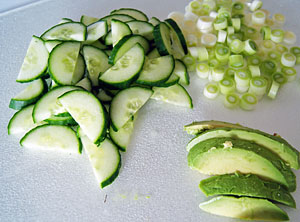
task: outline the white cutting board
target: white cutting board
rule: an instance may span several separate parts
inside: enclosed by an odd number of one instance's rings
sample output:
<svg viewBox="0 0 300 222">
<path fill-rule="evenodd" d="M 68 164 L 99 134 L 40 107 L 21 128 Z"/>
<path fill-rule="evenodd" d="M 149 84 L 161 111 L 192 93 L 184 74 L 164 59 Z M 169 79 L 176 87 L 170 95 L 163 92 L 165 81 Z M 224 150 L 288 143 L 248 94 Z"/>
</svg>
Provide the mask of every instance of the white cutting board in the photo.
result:
<svg viewBox="0 0 300 222">
<path fill-rule="evenodd" d="M 0 162 L 0 221 L 223 221 L 238 221 L 208 214 L 198 209 L 198 204 L 206 199 L 197 186 L 204 176 L 188 168 L 185 147 L 191 137 L 182 130 L 184 125 L 197 120 L 219 120 L 235 122 L 271 133 L 277 132 L 300 150 L 300 79 L 283 87 L 275 101 L 265 99 L 257 107 L 255 111 L 229 110 L 224 108 L 221 101 L 210 101 L 204 98 L 202 93 L 204 82 L 191 73 L 191 85 L 187 88 L 193 99 L 194 109 L 192 110 L 152 101 L 140 110 L 132 141 L 127 152 L 122 155 L 122 168 L 119 176 L 112 185 L 102 190 L 98 186 L 86 155 L 70 155 L 48 152 L 39 152 L 21 148 L 18 143 L 18 139 L 7 135 L 6 125 L 14 112 L 8 108 L 10 98 L 22 89 L 22 85 L 15 82 L 20 67 L 32 35 L 39 35 L 48 28 L 56 23 L 64 16 L 78 21 L 82 14 L 98 17 L 102 17 L 114 9 L 122 7 L 132 7 L 143 10 L 149 17 L 154 16 L 164 20 L 171 11 L 183 11 L 188 0 L 154 0 L 150 1 L 134 0 L 57 0 L 49 1 L 45 0 L 0 15 L 0 65 L 1 69 L 0 94 L 1 149 Z M 288 24 L 286 28 L 295 31 L 300 39 L 300 17 L 298 13 L 300 0 L 264 0 L 265 7 L 272 12 L 281 12 L 286 15 Z M 300 221 L 299 210 L 281 206 L 289 214 L 291 221 Z M 293 195 L 300 207 L 300 187 Z M 300 183 L 300 171 L 296 172 L 298 185 Z"/>
</svg>

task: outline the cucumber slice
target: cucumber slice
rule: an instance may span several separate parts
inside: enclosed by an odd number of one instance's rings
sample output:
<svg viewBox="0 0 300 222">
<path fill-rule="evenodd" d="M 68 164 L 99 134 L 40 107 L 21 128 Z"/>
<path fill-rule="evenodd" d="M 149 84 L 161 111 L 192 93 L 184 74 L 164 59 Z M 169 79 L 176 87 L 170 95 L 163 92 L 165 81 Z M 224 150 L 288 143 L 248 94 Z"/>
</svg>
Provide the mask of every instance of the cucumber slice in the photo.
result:
<svg viewBox="0 0 300 222">
<path fill-rule="evenodd" d="M 111 22 L 111 28 L 112 42 L 114 47 L 123 37 L 127 35 L 131 35 L 132 33 L 130 27 L 125 23 L 118 20 L 112 19 Z"/>
<path fill-rule="evenodd" d="M 89 78 L 87 77 L 84 78 L 77 83 L 76 86 L 79 86 L 83 88 L 88 91 L 91 91 L 92 89 L 92 84 Z"/>
<path fill-rule="evenodd" d="M 48 51 L 45 46 L 43 40 L 38 37 L 34 36 L 33 36 L 28 48 L 22 65 L 20 70 L 16 81 L 19 82 L 29 82 L 39 78 L 43 75 L 47 67 L 49 54 Z"/>
<path fill-rule="evenodd" d="M 13 98 L 10 101 L 9 107 L 13 109 L 18 110 L 22 109 L 22 108 L 34 103 L 35 102 L 43 95 L 43 93 L 47 91 L 47 87 L 45 82 L 41 79 L 37 79 L 32 82 L 22 91 Z"/>
<path fill-rule="evenodd" d="M 149 46 L 150 48 L 148 41 L 143 36 L 137 35 L 132 35 L 130 36 L 126 36 L 120 40 L 116 46 L 113 49 L 110 56 L 109 57 L 109 62 L 110 64 L 114 64 L 130 49 L 137 43 L 138 43 L 144 48 L 145 54 L 149 51 Z"/>
<path fill-rule="evenodd" d="M 113 44 L 112 33 L 110 30 L 105 37 L 104 41 L 105 45 L 109 46 Z"/>
<path fill-rule="evenodd" d="M 85 25 L 79 22 L 68 22 L 66 23 L 59 24 L 57 25 L 52 27 L 46 31 L 41 35 L 41 38 L 45 40 L 66 40 L 81 41 L 85 41 L 86 37 L 87 29 Z"/>
<path fill-rule="evenodd" d="M 158 25 L 161 21 L 156 17 L 152 17 L 149 21 L 149 23 L 150 23 L 154 26 Z"/>
<path fill-rule="evenodd" d="M 114 19 L 124 22 L 126 22 L 130 21 L 135 20 L 134 18 L 128 15 L 120 14 L 113 14 L 106 16 L 100 19 L 100 20 L 105 21 L 106 21 L 109 27 L 111 26 L 111 22 L 113 18 Z"/>
<path fill-rule="evenodd" d="M 142 46 L 138 43 L 134 46 L 121 57 L 116 63 L 116 64 L 109 69 L 102 75 L 101 75 L 99 79 L 101 83 L 105 85 L 112 86 L 122 89 L 123 88 L 127 88 L 137 77 L 141 70 L 142 70 L 145 58 L 144 54 L 144 50 Z"/>
<path fill-rule="evenodd" d="M 21 146 L 28 148 L 43 149 L 67 152 L 70 153 L 77 153 L 77 152 L 81 153 L 81 145 L 80 141 L 77 137 L 75 132 L 71 128 L 67 126 L 55 125 L 43 125 L 35 128 L 29 131 L 20 141 Z"/>
<path fill-rule="evenodd" d="M 148 53 L 147 58 L 150 59 L 156 58 L 160 57 L 160 55 L 157 49 L 158 48 L 154 48 L 153 50 Z"/>
<path fill-rule="evenodd" d="M 69 91 L 74 90 L 82 89 L 81 87 L 71 86 L 58 86 L 53 89 L 45 94 L 42 98 L 38 100 L 34 107 L 32 116 L 35 123 L 38 123 L 55 115 L 62 113 L 67 112 L 58 101 L 57 98 L 65 93 Z"/>
<path fill-rule="evenodd" d="M 103 43 L 98 40 L 99 41 L 96 41 L 88 45 L 93 46 L 100 49 L 105 50 L 103 49 L 108 49 L 108 46 L 104 45 Z"/>
<path fill-rule="evenodd" d="M 8 130 L 8 134 L 11 135 L 22 135 L 22 136 L 30 130 L 36 127 L 42 123 L 34 123 L 32 117 L 32 113 L 34 106 L 35 105 L 30 105 L 16 112 L 10 120 L 7 128 Z"/>
<path fill-rule="evenodd" d="M 80 19 L 80 22 L 85 25 L 87 26 L 98 21 L 99 19 L 99 18 L 87 16 L 88 15 L 82 15 Z"/>
<path fill-rule="evenodd" d="M 48 67 L 49 73 L 51 77 L 57 84 L 62 85 L 70 85 L 75 84 L 72 82 L 77 60 L 79 53 L 80 47 L 80 43 L 74 42 L 65 42 L 58 45 L 51 51 L 48 62 Z"/>
<path fill-rule="evenodd" d="M 175 73 L 174 75 L 174 70 L 168 80 L 164 82 L 159 84 L 160 87 L 168 87 L 174 85 L 178 83 L 180 78 Z"/>
<path fill-rule="evenodd" d="M 115 144 L 120 148 L 120 150 L 125 152 L 130 142 L 130 140 L 133 130 L 134 125 L 134 121 L 136 117 L 136 115 L 135 115 L 131 118 L 133 119 L 128 120 L 124 126 L 119 130 L 117 132 L 112 129 L 114 128 L 110 127 L 109 133 L 110 137 Z"/>
<path fill-rule="evenodd" d="M 118 176 L 121 165 L 121 157 L 118 149 L 109 139 L 105 139 L 100 145 L 99 147 L 91 142 L 87 136 L 82 136 L 81 139 L 84 148 L 88 156 L 93 169 L 94 174 L 101 188 L 103 188 L 112 183 L 116 178 Z"/>
<path fill-rule="evenodd" d="M 180 77 L 179 82 L 181 84 L 189 85 L 190 83 L 189 73 L 188 73 L 186 65 L 180 60 L 176 59 L 175 62 L 175 67 L 173 73 Z"/>
<path fill-rule="evenodd" d="M 107 103 L 111 102 L 112 98 L 112 96 L 108 94 L 105 90 L 101 89 L 97 95 L 97 96 L 101 102 L 106 103 Z"/>
<path fill-rule="evenodd" d="M 62 18 L 58 24 L 66 23 L 68 22 L 72 22 L 74 21 L 68 18 Z"/>
<path fill-rule="evenodd" d="M 64 94 L 58 98 L 59 101 L 63 106 L 71 115 L 81 128 L 85 134 L 93 143 L 98 144 L 104 140 L 106 135 L 107 125 L 108 123 L 106 119 L 107 117 L 106 112 L 103 107 L 99 100 L 91 93 L 86 91 L 80 90 L 74 90 Z"/>
<path fill-rule="evenodd" d="M 161 56 L 168 55 L 172 55 L 173 51 L 171 43 L 170 29 L 166 23 L 162 22 L 160 23 L 154 27 L 153 36 L 154 34 L 154 40 L 159 53 Z"/>
<path fill-rule="evenodd" d="M 131 30 L 133 34 L 138 34 L 143 36 L 149 40 L 149 41 L 154 39 L 153 34 L 154 26 L 150 23 L 142 21 L 136 20 L 137 21 L 133 21 L 127 22 L 127 23 Z"/>
<path fill-rule="evenodd" d="M 45 40 L 44 42 L 45 46 L 47 49 L 49 53 L 53 50 L 54 47 L 61 43 L 62 43 L 62 41 L 56 40 Z"/>
<path fill-rule="evenodd" d="M 110 13 L 113 14 L 121 14 L 128 15 L 132 17 L 137 20 L 146 21 L 148 21 L 148 17 L 141 11 L 136 9 L 130 8 L 119 8 L 121 9 L 114 10 Z"/>
<path fill-rule="evenodd" d="M 86 43 L 91 43 L 97 40 L 106 34 L 107 34 L 108 30 L 108 27 L 106 21 L 97 21 L 87 26 L 87 38 L 85 42 Z"/>
<path fill-rule="evenodd" d="M 173 56 L 169 55 L 165 56 L 159 57 L 158 58 L 150 59 L 146 60 L 143 69 L 140 74 L 139 78 L 135 81 L 139 84 L 147 85 L 152 86 L 160 86 L 162 82 L 163 83 L 168 80 L 174 70 L 175 64 Z"/>
<path fill-rule="evenodd" d="M 77 122 L 71 117 L 73 116 L 53 116 L 55 117 L 51 117 L 45 120 L 44 121 L 49 124 L 52 125 L 71 125 L 69 126 L 77 125 Z"/>
<path fill-rule="evenodd" d="M 171 37 L 173 49 L 178 52 L 181 56 L 182 57 L 188 53 L 187 45 L 183 34 L 181 31 L 181 30 L 177 24 L 173 19 L 169 18 L 164 21 L 168 24 L 171 30 Z"/>
<path fill-rule="evenodd" d="M 176 84 L 169 87 L 153 87 L 153 92 L 154 90 L 153 96 L 152 94 L 151 99 L 159 100 L 172 104 L 185 107 L 192 108 L 193 108 L 193 105 L 192 100 L 189 94 L 185 89 L 185 88 L 180 85 L 181 84 Z"/>
<path fill-rule="evenodd" d="M 108 57 L 104 51 L 95 47 L 85 45 L 83 48 L 83 53 L 86 65 L 87 65 L 88 75 L 91 81 L 93 86 L 98 86 L 99 84 L 99 76 L 107 70 L 110 66 L 108 63 Z"/>
<path fill-rule="evenodd" d="M 150 89 L 148 89 L 140 87 L 130 87 L 119 92 L 113 99 L 111 103 L 110 111 L 111 125 L 113 129 L 117 131 L 123 127 L 129 119 L 131 119 L 134 114 L 146 103 L 152 94 L 154 92 Z"/>
<path fill-rule="evenodd" d="M 74 72 L 72 78 L 71 83 L 74 84 L 79 82 L 83 77 L 85 73 L 85 64 L 83 56 L 79 53 L 76 64 Z"/>
</svg>

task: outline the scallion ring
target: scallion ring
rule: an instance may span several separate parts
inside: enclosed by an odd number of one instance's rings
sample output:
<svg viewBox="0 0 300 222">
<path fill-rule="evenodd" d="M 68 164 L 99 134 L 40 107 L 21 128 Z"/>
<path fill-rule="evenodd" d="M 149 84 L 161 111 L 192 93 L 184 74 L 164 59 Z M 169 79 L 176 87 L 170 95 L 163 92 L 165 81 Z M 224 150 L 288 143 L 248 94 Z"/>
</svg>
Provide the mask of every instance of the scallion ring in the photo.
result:
<svg viewBox="0 0 300 222">
<path fill-rule="evenodd" d="M 194 57 L 190 55 L 186 55 L 182 58 L 184 59 L 182 59 L 188 70 L 189 71 L 195 71 L 196 65 L 196 61 Z"/>
<path fill-rule="evenodd" d="M 284 35 L 284 37 L 283 41 L 285 44 L 292 45 L 296 43 L 297 37 L 296 39 L 296 34 L 294 32 L 290 31 L 286 31 Z"/>
<path fill-rule="evenodd" d="M 262 1 L 258 0 L 254 0 L 252 3 L 251 2 L 249 7 L 252 12 L 253 12 L 261 8 L 263 4 Z"/>
<path fill-rule="evenodd" d="M 215 20 L 214 25 L 214 29 L 217 30 L 221 30 L 227 28 L 228 25 L 227 20 L 226 18 L 222 17 L 219 18 L 219 17 Z"/>
<path fill-rule="evenodd" d="M 244 57 L 241 55 L 233 55 L 229 56 L 229 67 L 236 68 L 240 68 L 244 66 Z"/>
<path fill-rule="evenodd" d="M 201 37 L 201 42 L 204 46 L 211 47 L 215 46 L 216 42 L 217 42 L 217 38 L 216 35 L 212 34 L 203 34 Z"/>
<path fill-rule="evenodd" d="M 281 43 L 283 41 L 284 37 L 284 31 L 280 29 L 275 29 L 271 31 L 271 40 L 276 43 Z"/>
<path fill-rule="evenodd" d="M 229 58 L 230 54 L 230 49 L 227 47 L 222 45 L 218 45 L 217 47 L 216 45 L 215 51 L 215 55 L 217 59 L 221 62 L 227 62 Z"/>
<path fill-rule="evenodd" d="M 214 18 L 213 18 L 209 16 L 200 16 L 197 21 L 197 28 L 200 30 L 212 28 L 212 23 L 213 25 Z"/>
<path fill-rule="evenodd" d="M 244 42 L 242 42 L 242 41 L 238 39 L 234 39 L 230 44 L 230 48 L 231 52 L 238 54 L 244 51 Z"/>
<path fill-rule="evenodd" d="M 221 43 L 225 43 L 227 35 L 227 32 L 223 30 L 219 30 L 218 33 L 218 40 L 217 41 Z"/>
<path fill-rule="evenodd" d="M 225 76 L 228 77 L 234 78 L 235 73 L 236 71 L 235 70 L 231 68 L 227 68 L 225 72 Z"/>
<path fill-rule="evenodd" d="M 288 82 L 290 82 L 296 79 L 297 73 L 297 72 L 294 68 L 288 67 L 284 67 L 281 69 L 282 73 L 286 76 Z"/>
<path fill-rule="evenodd" d="M 293 54 L 289 52 L 286 52 L 282 54 L 281 59 L 281 64 L 286 67 L 291 67 L 295 66 L 296 62 L 296 56 Z"/>
<path fill-rule="evenodd" d="M 255 42 L 253 40 L 249 39 L 245 41 L 244 44 L 244 52 L 248 55 L 254 55 L 257 51 L 257 46 Z"/>
<path fill-rule="evenodd" d="M 275 99 L 279 90 L 280 86 L 280 84 L 278 82 L 274 81 L 272 81 L 272 84 L 270 88 L 268 93 L 268 97 L 272 99 Z"/>
<path fill-rule="evenodd" d="M 210 68 L 207 63 L 200 63 L 197 65 L 196 72 L 199 78 L 206 79 L 208 78 L 210 72 Z"/>
<path fill-rule="evenodd" d="M 249 71 L 250 70 L 244 69 L 239 69 L 241 70 L 236 70 L 236 72 L 234 78 L 235 81 L 237 86 L 249 86 L 251 75 Z"/>
<path fill-rule="evenodd" d="M 292 47 L 290 50 L 291 53 L 295 55 L 296 59 L 296 64 L 300 64 L 300 47 Z"/>
<path fill-rule="evenodd" d="M 283 14 L 279 13 L 274 13 L 276 14 L 273 14 L 272 18 L 273 20 L 276 24 L 281 26 L 284 25 L 285 21 L 285 16 Z"/>
<path fill-rule="evenodd" d="M 252 13 L 252 22 L 253 24 L 262 25 L 265 23 L 266 18 L 266 14 L 261 10 L 258 10 Z"/>
<path fill-rule="evenodd" d="M 223 67 L 217 66 L 219 67 L 214 67 L 212 70 L 212 80 L 216 82 L 217 82 L 221 81 L 224 77 L 225 73 L 225 68 Z"/>
<path fill-rule="evenodd" d="M 245 110 L 250 111 L 250 110 L 254 110 L 257 103 L 257 99 L 255 95 L 251 93 L 247 93 L 243 94 L 240 100 L 240 107 Z"/>
<path fill-rule="evenodd" d="M 287 78 L 286 77 L 283 73 L 279 72 L 276 72 L 272 74 L 272 80 L 275 81 L 281 85 L 285 84 L 287 82 Z"/>
<path fill-rule="evenodd" d="M 262 77 L 258 76 L 257 77 L 253 77 L 250 81 L 250 83 L 249 92 L 255 94 L 257 96 L 261 96 L 265 94 L 268 86 L 268 83 L 266 79 Z"/>
<path fill-rule="evenodd" d="M 248 67 L 252 77 L 256 77 L 261 75 L 260 69 L 258 65 L 249 65 Z"/>
<path fill-rule="evenodd" d="M 224 77 L 223 79 L 219 81 L 219 86 L 221 94 L 225 95 L 227 94 L 235 91 L 235 83 L 233 79 L 229 77 Z"/>
<path fill-rule="evenodd" d="M 261 57 L 254 55 L 253 56 L 249 56 L 247 59 L 247 64 L 250 65 L 259 66 L 261 63 Z"/>
<path fill-rule="evenodd" d="M 260 69 L 262 74 L 269 75 L 271 75 L 276 71 L 277 67 L 276 63 L 274 61 L 270 60 L 267 60 L 263 61 L 260 65 Z"/>
<path fill-rule="evenodd" d="M 208 83 L 204 88 L 203 95 L 204 93 L 204 96 L 210 99 L 214 99 L 218 96 L 219 92 L 219 88 L 217 84 L 213 83 Z"/>
<path fill-rule="evenodd" d="M 263 26 L 260 31 L 262 35 L 264 41 L 265 40 L 270 40 L 271 38 L 271 28 L 268 26 Z"/>
<path fill-rule="evenodd" d="M 233 108 L 237 107 L 239 104 L 240 99 L 238 95 L 239 94 L 234 93 L 230 93 L 226 95 L 225 95 L 223 104 L 224 104 L 225 107 L 233 109 L 231 108 Z"/>
</svg>

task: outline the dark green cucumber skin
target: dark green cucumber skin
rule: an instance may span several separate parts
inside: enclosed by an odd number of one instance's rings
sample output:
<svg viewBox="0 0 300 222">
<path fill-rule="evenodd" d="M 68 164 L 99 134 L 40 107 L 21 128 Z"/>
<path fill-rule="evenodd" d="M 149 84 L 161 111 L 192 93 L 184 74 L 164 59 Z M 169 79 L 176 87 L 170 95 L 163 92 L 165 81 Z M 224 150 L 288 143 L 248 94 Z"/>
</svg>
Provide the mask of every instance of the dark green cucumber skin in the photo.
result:
<svg viewBox="0 0 300 222">
<path fill-rule="evenodd" d="M 155 44 L 157 48 L 160 55 L 162 56 L 171 54 L 173 52 L 169 52 L 165 46 L 163 41 L 161 33 L 160 26 L 166 26 L 169 30 L 169 27 L 163 22 L 160 23 L 154 27 L 153 33 Z"/>
<path fill-rule="evenodd" d="M 113 89 L 125 89 L 127 88 L 134 82 L 138 79 L 139 75 L 143 68 L 145 62 L 145 55 L 144 57 L 144 58 L 140 68 L 136 74 L 131 77 L 131 78 L 124 82 L 114 83 L 107 83 L 103 81 L 100 80 L 102 79 L 99 79 L 99 84 L 102 86 Z M 142 46 L 138 43 L 136 44 L 140 45 L 143 50 L 144 50 Z M 145 54 L 145 52 L 144 51 L 144 56 Z"/>
<path fill-rule="evenodd" d="M 49 124 L 43 124 L 45 125 L 41 125 L 36 127 L 32 129 L 23 136 L 19 142 L 22 147 L 24 146 L 22 144 L 23 142 L 31 132 L 36 130 L 42 127 L 52 126 Z M 82 152 L 82 144 L 80 138 L 78 136 L 77 132 L 76 132 L 71 128 L 68 126 L 62 125 L 59 127 L 65 127 L 71 129 L 74 133 L 75 134 L 78 141 L 79 146 L 78 149 L 78 153 L 81 154 Z"/>
<path fill-rule="evenodd" d="M 174 59 L 173 56 L 171 56 L 173 59 L 171 60 L 172 62 L 172 67 L 173 67 L 171 71 L 168 76 L 165 77 L 165 78 L 158 81 L 153 82 L 140 80 L 138 78 L 136 81 L 137 84 L 139 84 L 147 86 L 152 86 L 163 87 L 165 82 L 169 79 L 173 72 L 175 67 L 175 61 Z"/>
<path fill-rule="evenodd" d="M 176 33 L 180 41 L 180 42 L 185 54 L 188 54 L 188 51 L 186 42 L 184 36 L 181 31 L 181 30 L 177 24 L 173 19 L 169 18 L 164 21 L 169 24 L 174 30 Z"/>
<path fill-rule="evenodd" d="M 85 25 L 83 23 L 79 22 L 68 22 L 64 23 L 58 24 L 50 28 L 43 33 L 43 34 L 39 37 L 43 39 L 43 37 L 47 32 L 51 30 L 55 27 L 60 26 L 64 24 L 72 23 L 76 23 L 84 26 L 85 27 L 84 34 L 84 40 L 86 40 L 87 36 L 87 29 Z M 80 41 L 72 40 L 61 40 L 64 41 L 71 41 L 78 42 Z"/>
<path fill-rule="evenodd" d="M 288 187 L 287 186 L 288 191 L 292 192 L 296 190 L 296 179 L 295 175 L 291 169 L 291 168 L 286 165 L 277 155 L 265 148 L 253 142 L 248 141 L 239 139 L 229 138 L 225 138 L 222 137 L 218 138 L 213 138 L 205 140 L 199 143 L 192 147 L 188 155 L 188 163 L 192 163 L 194 158 L 201 154 L 209 151 L 213 146 L 217 149 L 223 149 L 225 141 L 231 141 L 232 145 L 232 148 L 237 148 L 242 149 L 253 152 L 257 154 L 270 161 L 282 174 L 286 180 Z"/>
<path fill-rule="evenodd" d="M 177 84 L 179 81 L 179 77 L 177 78 L 170 82 L 169 83 L 167 79 L 164 83 L 160 83 L 159 86 L 162 87 L 167 87 Z M 169 78 L 171 78 L 171 77 L 174 73 L 173 72 Z"/>
<path fill-rule="evenodd" d="M 100 183 L 100 187 L 103 188 L 109 185 L 118 177 L 120 169 L 122 164 L 121 157 L 119 150 L 118 151 L 119 159 L 119 163 L 115 172 L 106 180 Z M 114 144 L 113 141 L 112 143 Z"/>
<path fill-rule="evenodd" d="M 58 96 L 58 100 L 61 96 L 62 97 L 72 92 L 77 91 L 78 91 L 92 95 L 97 102 L 98 100 L 99 105 L 102 107 L 104 118 L 104 124 L 103 129 L 101 133 L 97 139 L 94 143 L 97 145 L 101 145 L 99 144 L 106 138 L 108 126 L 109 125 L 108 118 L 108 114 L 105 108 L 102 104 L 100 100 L 92 93 L 88 91 L 80 90 L 73 90 L 65 93 L 59 97 Z"/>
<path fill-rule="evenodd" d="M 139 10 L 132 8 L 119 8 L 121 9 L 116 9 L 110 12 L 110 14 L 112 14 L 116 12 L 121 12 L 119 11 L 122 10 L 131 10 L 136 11 L 143 15 L 145 17 L 145 21 L 148 21 L 149 20 L 146 14 Z M 117 14 L 119 13 L 116 13 Z"/>
<path fill-rule="evenodd" d="M 224 127 L 218 127 L 218 128 L 206 130 L 202 132 L 199 134 L 197 135 L 202 135 L 208 132 L 218 131 L 219 130 L 230 131 L 234 130 L 239 131 L 251 132 L 259 134 L 264 136 L 270 139 L 274 140 L 278 142 L 289 149 L 294 153 L 296 157 L 297 155 L 298 163 L 300 162 L 299 158 L 299 151 L 293 147 L 284 139 L 280 137 L 276 136 L 263 132 L 259 130 L 248 128 L 244 127 L 244 128 Z M 259 142 L 255 141 L 255 142 L 259 144 Z M 238 134 L 237 137 L 238 139 Z"/>
<path fill-rule="evenodd" d="M 146 42 L 149 44 L 147 39 L 144 37 L 140 35 L 135 34 L 131 34 L 131 35 L 124 36 L 113 48 L 108 60 L 108 63 L 112 65 L 116 63 L 116 57 L 118 53 L 119 49 L 121 49 L 123 44 L 124 44 L 130 39 L 136 36 L 136 37 L 140 37 L 141 38 Z M 146 51 L 145 50 L 145 55 L 148 51 L 150 50 Z M 150 46 L 149 47 L 150 49 Z"/>
<path fill-rule="evenodd" d="M 69 117 L 65 117 L 59 116 L 61 117 L 55 117 L 44 120 L 46 122 L 51 125 L 66 125 L 70 126 L 77 125 L 77 123 L 71 116 Z"/>
<path fill-rule="evenodd" d="M 43 92 L 42 90 L 41 94 L 34 98 L 27 100 L 17 100 L 12 98 L 10 101 L 9 106 L 9 108 L 16 110 L 20 110 L 25 107 L 29 105 L 33 104 L 37 101 L 48 91 L 48 87 L 46 82 L 44 81 L 46 80 L 42 80 L 43 82 Z"/>
<path fill-rule="evenodd" d="M 214 176 L 203 180 L 200 182 L 199 186 L 202 191 L 206 196 L 221 195 L 228 195 L 247 196 L 251 197 L 264 198 L 284 204 L 291 207 L 296 208 L 296 204 L 295 201 L 289 192 L 284 189 L 280 184 L 273 182 L 268 181 L 261 179 L 257 176 L 252 174 L 242 175 L 244 174 L 230 174 Z"/>
<path fill-rule="evenodd" d="M 190 77 L 188 72 L 187 69 L 186 65 L 183 63 L 184 62 L 179 59 L 176 59 L 175 62 L 176 64 L 176 60 L 178 62 L 184 67 L 185 71 L 186 81 L 187 79 L 186 85 L 189 85 L 190 83 Z"/>
</svg>

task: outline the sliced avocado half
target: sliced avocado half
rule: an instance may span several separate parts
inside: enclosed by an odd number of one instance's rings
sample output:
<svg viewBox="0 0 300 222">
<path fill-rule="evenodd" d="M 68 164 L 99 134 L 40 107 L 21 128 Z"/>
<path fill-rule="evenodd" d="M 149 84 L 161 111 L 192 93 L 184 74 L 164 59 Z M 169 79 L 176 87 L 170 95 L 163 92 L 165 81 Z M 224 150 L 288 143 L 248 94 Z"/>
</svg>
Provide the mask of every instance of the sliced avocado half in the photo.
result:
<svg viewBox="0 0 300 222">
<path fill-rule="evenodd" d="M 200 121 L 194 122 L 188 125 L 186 125 L 184 126 L 184 130 L 189 134 L 193 135 L 197 135 L 203 132 L 204 131 L 208 130 L 222 127 L 235 128 L 246 128 L 247 130 L 247 127 L 245 127 L 239 124 L 235 124 L 227 122 L 211 120 L 209 121 Z"/>
<path fill-rule="evenodd" d="M 218 128 L 207 130 L 203 132 L 189 142 L 187 146 L 187 151 L 196 144 L 207 139 L 219 137 L 229 137 L 233 138 L 246 140 L 254 142 L 267 148 L 277 155 L 283 160 L 284 160 L 287 165 L 295 169 L 299 169 L 300 164 L 299 163 L 299 151 L 292 147 L 287 141 L 280 137 L 271 135 L 261 131 L 248 128 L 234 128 L 225 127 L 221 128 Z"/>
<path fill-rule="evenodd" d="M 255 174 L 263 178 L 279 183 L 288 188 L 288 190 L 292 192 L 296 189 L 296 181 L 294 173 L 292 171 L 278 156 L 267 149 L 255 143 L 240 139 L 226 138 L 212 138 L 198 143 L 193 147 L 191 149 L 188 155 L 188 163 L 191 168 L 199 171 L 202 173 L 210 175 L 218 175 L 239 172 L 243 174 Z"/>
<path fill-rule="evenodd" d="M 239 198 L 231 196 L 218 196 L 208 201 L 201 203 L 199 206 L 201 209 L 209 213 L 216 214 L 216 215 L 229 217 L 241 219 L 255 220 L 278 221 L 284 221 L 289 220 L 289 218 L 285 211 L 284 211 L 271 202 L 265 199 L 261 199 L 248 197 L 239 197 Z"/>
<path fill-rule="evenodd" d="M 245 196 L 252 197 L 263 198 L 278 202 L 287 205 L 291 207 L 296 208 L 296 204 L 293 198 L 290 193 L 279 184 L 277 183 L 264 180 L 255 175 L 251 174 L 241 174 L 238 173 L 234 174 L 228 174 L 215 176 L 205 179 L 200 182 L 199 186 L 202 191 L 206 196 L 221 195 L 230 195 Z"/>
</svg>

